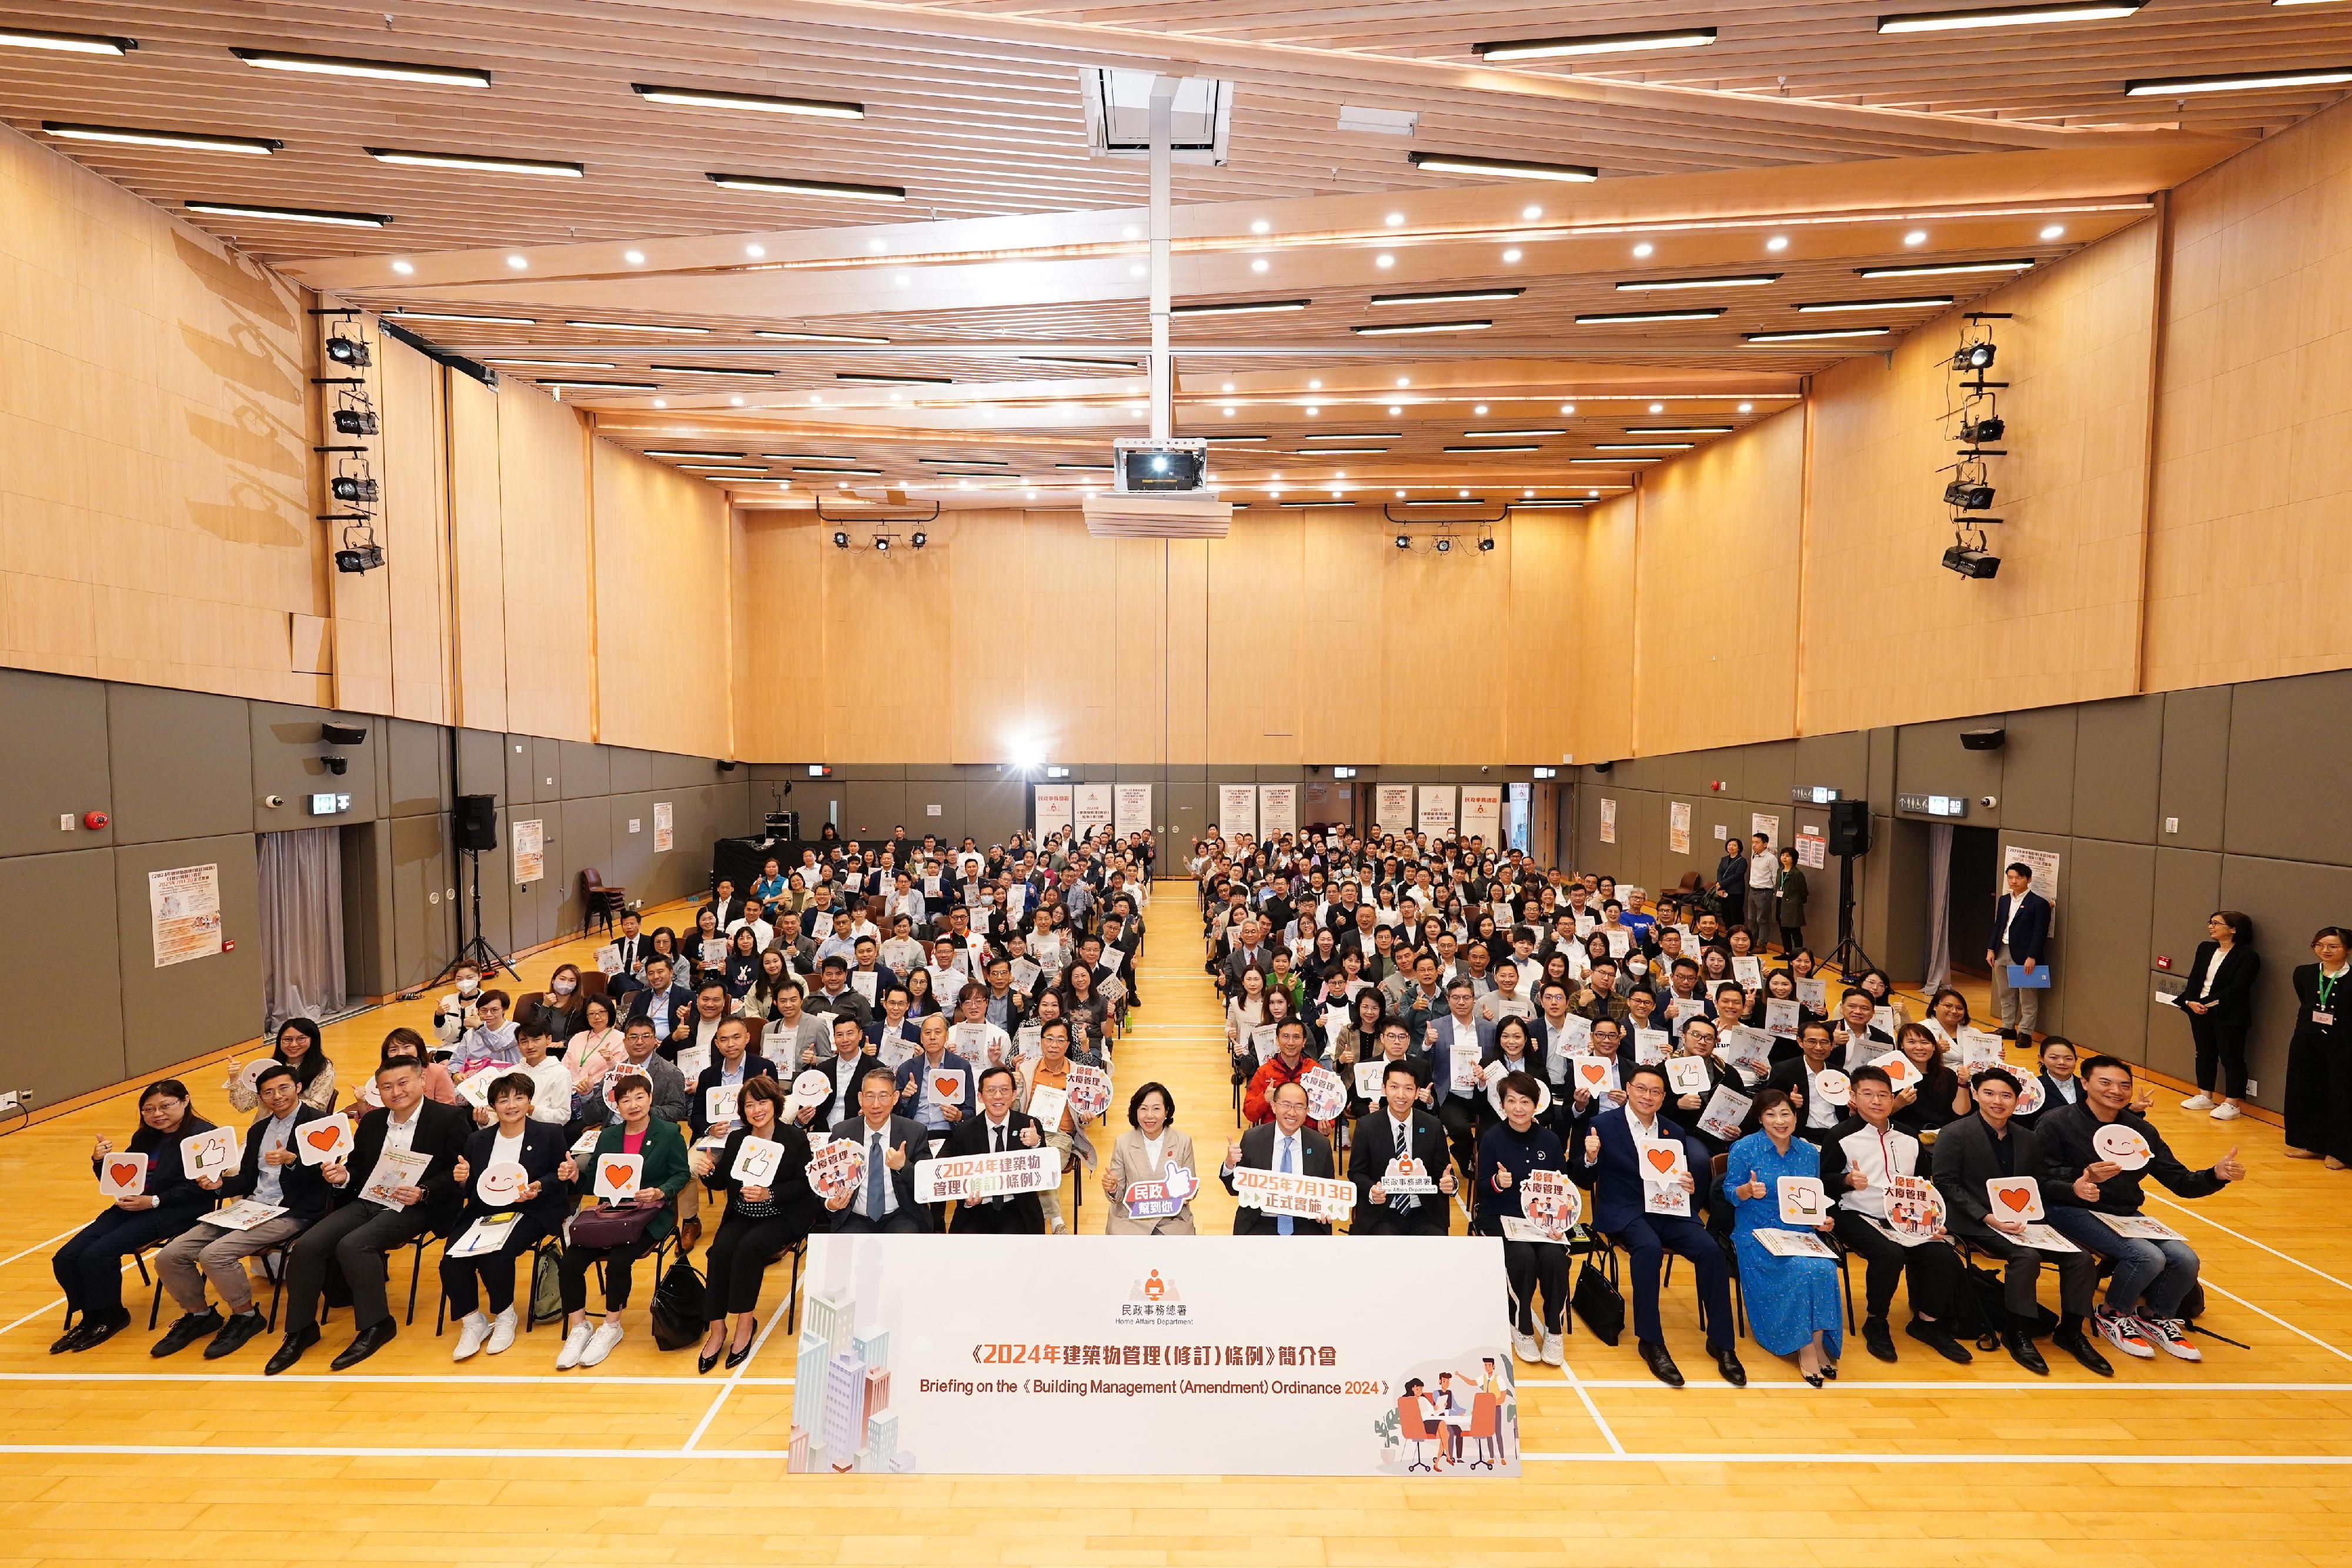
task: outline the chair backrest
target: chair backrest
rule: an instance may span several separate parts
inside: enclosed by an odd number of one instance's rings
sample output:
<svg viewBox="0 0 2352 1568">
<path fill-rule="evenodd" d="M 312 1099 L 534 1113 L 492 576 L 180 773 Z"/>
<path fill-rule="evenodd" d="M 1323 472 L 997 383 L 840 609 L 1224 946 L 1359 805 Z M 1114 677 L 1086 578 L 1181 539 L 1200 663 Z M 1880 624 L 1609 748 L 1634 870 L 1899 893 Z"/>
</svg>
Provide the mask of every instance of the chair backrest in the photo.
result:
<svg viewBox="0 0 2352 1568">
<path fill-rule="evenodd" d="M 1713 1155 L 1710 1163 L 1712 1179 L 1717 1183 L 1720 1183 L 1724 1178 L 1727 1163 L 1727 1153 L 1718 1153 Z"/>
<path fill-rule="evenodd" d="M 589 996 L 604 996 L 608 994 L 609 977 L 604 971 L 587 967 L 580 972 L 581 992 L 583 998 Z"/>
<path fill-rule="evenodd" d="M 1496 1434 L 1499 1408 L 1499 1401 L 1494 1394 L 1482 1392 L 1475 1396 L 1470 1424 L 1465 1429 L 1465 1436 L 1475 1437 L 1491 1437 Z"/>
<path fill-rule="evenodd" d="M 1431 1440 L 1435 1435 L 1420 1412 L 1418 1396 L 1409 1394 L 1399 1396 L 1397 1406 L 1399 1412 L 1402 1435 L 1408 1439 L 1419 1441 Z"/>
<path fill-rule="evenodd" d="M 584 886 L 591 891 L 601 891 L 604 885 L 599 872 L 593 868 L 583 868 L 581 873 Z"/>
<path fill-rule="evenodd" d="M 1676 885 L 1676 892 L 1685 894 L 1694 893 L 1697 888 L 1700 881 L 1699 873 L 1694 871 L 1685 873 Z"/>
</svg>

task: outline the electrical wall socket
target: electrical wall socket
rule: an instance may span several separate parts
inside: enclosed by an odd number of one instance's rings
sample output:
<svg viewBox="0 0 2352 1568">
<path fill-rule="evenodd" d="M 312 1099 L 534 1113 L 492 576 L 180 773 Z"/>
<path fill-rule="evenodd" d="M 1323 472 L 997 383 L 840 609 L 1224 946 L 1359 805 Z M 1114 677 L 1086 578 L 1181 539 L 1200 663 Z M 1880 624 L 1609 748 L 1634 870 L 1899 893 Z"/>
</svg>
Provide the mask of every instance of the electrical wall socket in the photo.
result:
<svg viewBox="0 0 2352 1568">
<path fill-rule="evenodd" d="M 2246 1082 L 2245 1090 L 2247 1097 L 2259 1096 L 2259 1082 L 2250 1077 Z"/>
<path fill-rule="evenodd" d="M 17 1110 L 20 1100 L 19 1092 L 0 1092 L 0 1115 L 12 1114 Z"/>
<path fill-rule="evenodd" d="M 59 825 L 61 831 L 73 831 L 75 824 L 75 819 L 71 813 L 60 813 Z"/>
</svg>

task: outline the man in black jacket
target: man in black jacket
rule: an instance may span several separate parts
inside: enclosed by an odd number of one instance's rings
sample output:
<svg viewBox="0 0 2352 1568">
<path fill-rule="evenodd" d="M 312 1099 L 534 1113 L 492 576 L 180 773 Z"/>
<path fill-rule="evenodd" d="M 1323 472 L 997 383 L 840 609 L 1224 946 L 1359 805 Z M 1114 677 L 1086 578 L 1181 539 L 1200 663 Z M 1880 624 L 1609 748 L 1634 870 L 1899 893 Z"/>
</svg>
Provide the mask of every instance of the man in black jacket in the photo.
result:
<svg viewBox="0 0 2352 1568">
<path fill-rule="evenodd" d="M 2021 1181 L 2039 1182 L 2044 1172 L 2034 1131 L 2012 1120 L 2019 1087 L 2015 1074 L 1996 1065 L 1979 1071 L 1972 1086 L 1978 1111 L 1942 1128 L 1932 1149 L 1932 1177 L 1948 1207 L 1947 1228 L 1975 1249 L 2004 1262 L 2004 1307 L 2010 1322 L 2000 1327 L 2001 1338 L 2015 1362 L 2039 1376 L 2049 1371 L 2032 1339 L 2039 1322 L 2037 1279 L 2044 1254 L 2024 1239 L 2033 1195 Z M 2053 1341 L 2095 1374 L 2109 1377 L 2114 1370 L 2085 1335 L 2084 1322 L 2092 1313 L 2097 1270 L 2093 1254 L 2080 1250 L 2049 1255 L 2060 1276 L 2063 1318 Z M 2011 1183 L 1997 1203 L 1991 1183 Z"/>
<path fill-rule="evenodd" d="M 1434 1113 L 1417 1103 L 1422 1082 L 1411 1064 L 1395 1059 L 1383 1070 L 1381 1106 L 1360 1118 L 1353 1127 L 1349 1176 L 1357 1187 L 1358 1198 L 1351 1221 L 1351 1235 L 1400 1234 L 1446 1235 L 1450 1225 L 1448 1201 L 1455 1188 L 1454 1170 L 1448 1157 L 1445 1128 Z M 1400 1154 L 1418 1163 L 1422 1174 L 1436 1173 L 1436 1194 L 1390 1192 L 1382 1183 Z"/>
<path fill-rule="evenodd" d="M 459 1209 L 464 1193 L 452 1174 L 475 1128 L 467 1109 L 425 1100 L 421 1068 L 414 1059 L 395 1059 L 379 1069 L 374 1079 L 383 1105 L 361 1118 L 349 1157 L 320 1169 L 325 1183 L 336 1190 L 336 1208 L 306 1230 L 290 1253 L 286 1282 L 286 1338 L 263 1368 L 269 1376 L 288 1371 L 320 1336 L 316 1315 L 330 1263 L 339 1269 L 352 1296 L 358 1334 L 331 1365 L 340 1371 L 364 1361 L 394 1337 L 397 1328 L 387 1301 L 388 1254 L 426 1234 L 446 1234 Z M 395 1153 L 421 1156 L 425 1163 L 415 1176 L 385 1188 L 374 1181 L 382 1160 Z"/>
<path fill-rule="evenodd" d="M 1001 1066 L 987 1068 L 980 1078 L 980 1114 L 961 1120 L 949 1132 L 940 1157 L 973 1156 L 1037 1147 L 1042 1141 L 1042 1130 L 1034 1118 L 1013 1108 L 1018 1077 L 1010 1068 Z M 971 1199 L 952 1206 L 951 1226 L 955 1234 L 1045 1234 L 1045 1223 L 1039 1193 L 1030 1192 Z"/>
<path fill-rule="evenodd" d="M 243 1160 L 236 1175 L 202 1179 L 196 1184 L 220 1199 L 251 1198 L 286 1212 L 241 1230 L 200 1220 L 164 1248 L 158 1260 L 158 1276 L 184 1313 L 150 1351 L 157 1358 L 175 1354 L 205 1334 L 213 1335 L 205 1358 L 217 1359 L 236 1351 L 261 1331 L 266 1322 L 255 1303 L 246 1260 L 290 1240 L 328 1212 L 333 1197 L 314 1166 L 300 1163 L 299 1139 L 302 1126 L 323 1119 L 325 1113 L 300 1103 L 300 1082 L 284 1064 L 271 1063 L 258 1074 L 255 1089 L 263 1112 L 246 1134 Z M 226 1318 L 206 1301 L 205 1281 L 209 1277 L 229 1313 Z"/>
</svg>

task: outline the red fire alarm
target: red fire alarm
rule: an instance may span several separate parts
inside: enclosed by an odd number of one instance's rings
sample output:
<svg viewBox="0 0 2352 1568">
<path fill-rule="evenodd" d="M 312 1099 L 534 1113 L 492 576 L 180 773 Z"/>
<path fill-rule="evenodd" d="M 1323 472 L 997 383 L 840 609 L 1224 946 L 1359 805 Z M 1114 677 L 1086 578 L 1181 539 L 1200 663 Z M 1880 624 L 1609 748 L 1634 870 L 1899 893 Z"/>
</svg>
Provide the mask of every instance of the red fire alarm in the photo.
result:
<svg viewBox="0 0 2352 1568">
<path fill-rule="evenodd" d="M 2168 956 L 2159 955 L 2155 959 L 2156 967 L 2161 970 L 2170 971 L 2171 967 L 2171 961 Z"/>
<path fill-rule="evenodd" d="M 85 827 L 91 831 L 101 831 L 109 827 L 110 820 L 106 812 L 95 810 L 85 812 L 82 820 Z"/>
<path fill-rule="evenodd" d="M 233 952 L 236 946 L 234 939 L 223 938 L 222 946 L 222 952 Z"/>
</svg>

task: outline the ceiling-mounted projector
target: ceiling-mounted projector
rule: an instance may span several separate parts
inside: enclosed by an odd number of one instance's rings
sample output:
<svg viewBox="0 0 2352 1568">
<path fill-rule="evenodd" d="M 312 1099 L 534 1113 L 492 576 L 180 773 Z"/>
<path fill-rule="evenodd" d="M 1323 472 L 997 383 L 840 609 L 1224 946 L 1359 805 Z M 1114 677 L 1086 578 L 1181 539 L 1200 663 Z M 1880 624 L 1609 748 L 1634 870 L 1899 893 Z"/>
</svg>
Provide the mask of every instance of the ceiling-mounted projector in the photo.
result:
<svg viewBox="0 0 2352 1568">
<path fill-rule="evenodd" d="M 1212 493 L 1206 467 L 1207 444 L 1203 438 L 1124 437 L 1114 440 L 1115 488 L 1121 494 L 1156 494 Z"/>
<path fill-rule="evenodd" d="M 1090 534 L 1099 537 L 1223 538 L 1229 532 L 1233 507 L 1216 497 L 1206 465 L 1207 442 L 1202 438 L 1124 437 L 1114 441 L 1114 489 L 1108 494 L 1088 494 L 1083 505 Z"/>
</svg>

